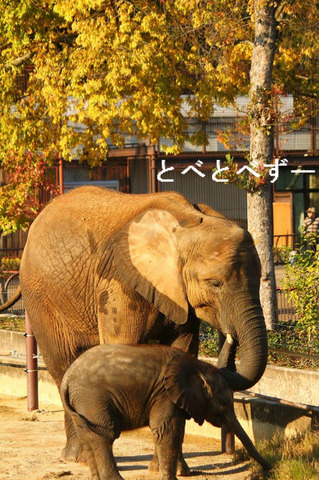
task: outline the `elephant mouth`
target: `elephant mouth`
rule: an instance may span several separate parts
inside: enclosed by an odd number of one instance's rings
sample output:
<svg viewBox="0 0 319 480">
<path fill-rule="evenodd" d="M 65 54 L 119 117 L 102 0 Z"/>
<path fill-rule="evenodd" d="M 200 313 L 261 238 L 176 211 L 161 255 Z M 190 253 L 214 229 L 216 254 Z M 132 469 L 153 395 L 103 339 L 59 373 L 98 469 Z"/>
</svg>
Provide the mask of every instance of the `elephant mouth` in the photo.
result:
<svg viewBox="0 0 319 480">
<path fill-rule="evenodd" d="M 197 318 L 203 321 L 208 323 L 215 328 L 221 329 L 220 328 L 220 327 L 218 319 L 220 315 L 216 307 L 215 306 L 211 306 L 199 304 L 199 305 L 194 308 L 194 311 Z"/>
</svg>

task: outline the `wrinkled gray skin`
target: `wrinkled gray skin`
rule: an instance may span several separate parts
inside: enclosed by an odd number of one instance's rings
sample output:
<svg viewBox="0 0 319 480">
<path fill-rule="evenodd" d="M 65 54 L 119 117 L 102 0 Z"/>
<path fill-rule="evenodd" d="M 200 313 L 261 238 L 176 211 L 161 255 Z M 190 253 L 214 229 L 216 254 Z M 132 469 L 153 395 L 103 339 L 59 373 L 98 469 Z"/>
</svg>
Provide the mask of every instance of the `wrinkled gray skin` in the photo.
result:
<svg viewBox="0 0 319 480">
<path fill-rule="evenodd" d="M 235 432 L 250 454 L 266 469 L 270 469 L 270 465 L 257 451 L 237 420 L 233 406 L 232 392 L 216 367 L 197 360 L 181 350 L 165 346 L 155 346 L 101 345 L 88 350 L 74 362 L 66 373 L 62 382 L 61 395 L 65 409 L 70 413 L 76 426 L 77 433 L 85 449 L 93 480 L 121 480 L 112 452 L 112 444 L 123 430 L 130 430 L 149 425 L 154 439 L 158 464 L 151 463 L 150 470 L 159 469 L 160 480 L 176 480 L 177 461 L 181 454 L 184 431 L 185 418 L 193 418 L 200 426 L 205 420 L 218 427 L 225 424 Z"/>
<path fill-rule="evenodd" d="M 252 239 L 248 232 L 208 207 L 201 205 L 196 208 L 180 195 L 174 192 L 142 195 L 123 194 L 96 187 L 82 187 L 53 200 L 40 214 L 30 229 L 20 268 L 20 283 L 26 309 L 41 352 L 49 370 L 59 389 L 63 375 L 72 362 L 85 350 L 100 343 L 136 344 L 153 342 L 175 346 L 196 355 L 198 347 L 199 320 L 205 320 L 229 337 L 221 353 L 219 367 L 232 390 L 244 390 L 256 383 L 263 374 L 267 359 L 267 335 L 259 299 L 260 264 Z M 72 421 L 66 412 L 67 443 L 62 458 L 68 460 L 78 460 L 81 454 Z M 234 372 L 234 361 L 237 348 L 241 359 L 238 371 Z"/>
</svg>

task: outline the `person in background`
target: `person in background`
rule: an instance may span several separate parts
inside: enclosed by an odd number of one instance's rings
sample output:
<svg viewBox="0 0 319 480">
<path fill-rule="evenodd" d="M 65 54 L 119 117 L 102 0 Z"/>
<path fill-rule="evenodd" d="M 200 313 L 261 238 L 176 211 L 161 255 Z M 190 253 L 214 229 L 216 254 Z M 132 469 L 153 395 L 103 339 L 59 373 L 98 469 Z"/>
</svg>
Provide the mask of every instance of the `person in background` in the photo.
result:
<svg viewBox="0 0 319 480">
<path fill-rule="evenodd" d="M 317 218 L 316 213 L 316 209 L 313 207 L 309 207 L 306 212 L 307 216 L 304 221 L 304 226 L 306 234 L 309 233 L 315 233 L 319 231 L 319 215 Z"/>
<path fill-rule="evenodd" d="M 318 243 L 319 237 L 319 216 L 316 216 L 316 209 L 313 207 L 309 207 L 306 212 L 307 215 L 304 221 L 303 227 L 305 235 L 307 238 L 307 248 L 314 250 L 316 249 L 316 244 Z"/>
</svg>

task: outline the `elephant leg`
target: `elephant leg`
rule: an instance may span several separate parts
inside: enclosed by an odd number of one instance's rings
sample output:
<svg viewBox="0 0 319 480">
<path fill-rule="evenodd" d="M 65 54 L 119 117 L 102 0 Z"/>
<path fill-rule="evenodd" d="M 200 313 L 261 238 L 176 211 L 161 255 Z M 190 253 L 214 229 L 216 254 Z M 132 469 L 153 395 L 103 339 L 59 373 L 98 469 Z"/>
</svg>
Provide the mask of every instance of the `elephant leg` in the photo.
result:
<svg viewBox="0 0 319 480">
<path fill-rule="evenodd" d="M 84 433 L 80 431 L 79 435 L 81 435 L 83 450 L 85 452 L 87 463 L 90 469 L 91 475 L 91 480 L 101 480 L 98 469 L 98 466 L 96 462 L 94 452 L 92 449 L 91 445 L 90 440 L 87 435 L 83 434 Z"/>
<path fill-rule="evenodd" d="M 148 469 L 151 474 L 155 473 L 156 475 L 159 471 L 159 463 L 157 454 L 157 450 L 155 448 L 155 451 L 153 457 L 150 462 L 148 466 Z"/>
<path fill-rule="evenodd" d="M 103 437 L 81 426 L 76 426 L 76 430 L 79 438 L 80 438 L 83 445 L 89 467 L 91 472 L 92 480 L 123 480 L 123 477 L 119 473 L 113 453 L 113 442 L 109 438 Z"/>
<path fill-rule="evenodd" d="M 179 444 L 179 447 L 176 456 L 177 461 L 176 462 L 176 471 L 177 475 L 184 476 L 190 476 L 191 472 L 183 456 L 182 451 L 182 444 L 184 435 L 185 425 L 185 419 L 180 419 L 178 423 L 174 422 L 175 426 L 175 430 L 173 435 L 175 439 L 175 442 Z M 153 457 L 149 464 L 148 469 L 150 473 L 160 473 L 160 462 L 158 454 L 158 448 L 155 448 L 154 456 Z M 156 439 L 157 437 L 156 429 L 151 428 Z"/>
<path fill-rule="evenodd" d="M 186 462 L 181 451 L 179 457 L 177 461 L 177 475 L 184 476 L 189 476 L 191 475 L 191 471 Z"/>
<path fill-rule="evenodd" d="M 66 445 L 63 449 L 60 456 L 60 460 L 68 462 L 72 462 L 87 463 L 86 451 L 83 446 L 79 440 L 71 415 L 67 412 L 64 413 L 65 431 L 67 439 Z"/>
<path fill-rule="evenodd" d="M 85 350 L 76 337 L 75 334 L 70 332 L 66 323 L 62 317 L 58 316 L 44 292 L 40 292 L 35 300 L 31 297 L 24 296 L 25 305 L 39 349 L 43 357 L 44 362 L 60 393 L 61 382 L 66 371 L 77 356 L 72 352 L 80 352 Z M 79 442 L 71 416 L 65 412 L 65 431 L 67 439 L 66 444 L 60 455 L 60 459 L 63 461 L 85 462 L 85 456 L 83 452 L 83 448 Z M 88 343 L 87 348 L 91 347 Z"/>
<path fill-rule="evenodd" d="M 87 463 L 86 455 L 82 444 L 79 440 L 75 425 L 70 414 L 66 411 L 64 411 L 64 422 L 66 438 L 66 445 L 62 450 L 60 456 L 60 461 L 71 462 Z M 58 372 L 55 368 L 50 368 L 50 362 L 44 358 L 46 364 L 49 372 L 55 381 L 60 393 L 61 384 L 64 373 L 63 371 Z"/>
<path fill-rule="evenodd" d="M 91 448 L 94 453 L 95 460 L 99 474 L 99 480 L 123 480 L 123 477 L 119 473 L 113 454 L 112 445 L 111 441 L 94 433 L 90 433 L 90 442 Z"/>
<path fill-rule="evenodd" d="M 62 450 L 60 456 L 61 461 L 69 462 L 73 462 L 86 463 L 86 455 L 84 451 L 83 446 L 79 440 L 74 423 L 70 414 L 66 410 L 64 413 L 64 422 L 66 438 L 66 445 Z M 64 374 L 66 370 L 61 368 L 57 370 L 56 366 L 62 363 L 60 359 L 57 361 L 53 356 L 53 355 L 48 358 L 48 356 L 43 355 L 44 360 L 49 372 L 53 378 L 56 384 L 59 391 L 60 392 L 61 385 Z M 70 364 L 72 360 L 68 360 L 68 364 Z"/>
<path fill-rule="evenodd" d="M 182 451 L 180 451 L 178 455 L 176 467 L 176 474 L 180 476 L 189 476 L 191 475 L 191 471 L 186 462 L 183 456 Z M 155 449 L 154 455 L 148 467 L 150 473 L 159 473 L 159 461 L 158 456 L 157 449 Z"/>
<path fill-rule="evenodd" d="M 173 459 L 174 452 L 170 449 L 168 445 L 160 445 L 156 446 L 156 455 L 158 459 L 159 463 L 159 480 L 177 480 L 176 473 L 177 463 L 177 459 L 176 457 Z"/>
<path fill-rule="evenodd" d="M 79 440 L 74 423 L 70 414 L 66 410 L 64 413 L 64 422 L 66 438 L 66 444 L 62 451 L 60 455 L 60 460 L 67 462 L 76 462 L 85 463 L 87 462 L 86 457 L 83 446 Z M 49 372 L 53 378 L 56 384 L 59 391 L 60 392 L 61 383 L 64 375 L 64 371 L 58 370 L 52 366 L 52 358 L 48 359 L 43 355 L 44 360 L 47 366 Z"/>
<path fill-rule="evenodd" d="M 160 480 L 176 480 L 176 474 L 184 476 L 190 475 L 190 470 L 182 456 L 182 444 L 184 435 L 185 423 L 185 418 L 174 418 L 159 426 L 154 425 L 152 421 L 150 425 L 155 441 L 155 453 L 153 458 L 149 465 L 149 471 L 159 473 L 160 477 Z"/>
</svg>

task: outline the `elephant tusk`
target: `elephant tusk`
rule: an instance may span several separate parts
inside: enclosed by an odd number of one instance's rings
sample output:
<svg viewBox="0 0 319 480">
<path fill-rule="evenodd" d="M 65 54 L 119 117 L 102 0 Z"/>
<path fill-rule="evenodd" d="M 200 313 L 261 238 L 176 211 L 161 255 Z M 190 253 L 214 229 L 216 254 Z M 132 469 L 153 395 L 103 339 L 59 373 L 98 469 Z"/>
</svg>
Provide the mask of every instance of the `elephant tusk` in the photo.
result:
<svg viewBox="0 0 319 480">
<path fill-rule="evenodd" d="M 227 342 L 231 345 L 233 345 L 234 341 L 230 333 L 227 333 L 226 336 Z"/>
</svg>

